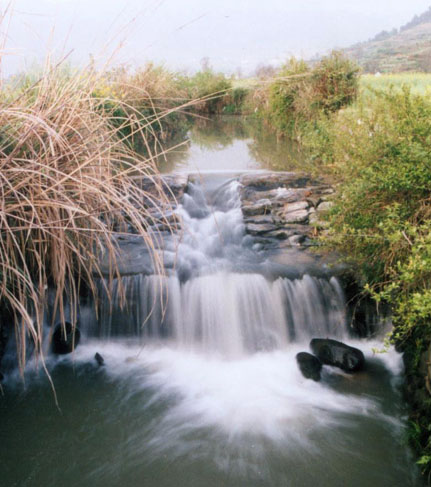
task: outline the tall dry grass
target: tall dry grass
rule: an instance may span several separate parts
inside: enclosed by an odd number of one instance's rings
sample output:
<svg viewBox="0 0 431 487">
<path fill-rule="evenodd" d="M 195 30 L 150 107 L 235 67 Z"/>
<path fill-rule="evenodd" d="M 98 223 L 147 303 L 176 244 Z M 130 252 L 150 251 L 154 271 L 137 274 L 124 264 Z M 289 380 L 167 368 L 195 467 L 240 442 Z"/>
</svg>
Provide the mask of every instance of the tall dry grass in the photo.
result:
<svg viewBox="0 0 431 487">
<path fill-rule="evenodd" d="M 55 289 L 55 307 L 63 320 L 66 302 L 76 311 L 82 282 L 95 293 L 95 277 L 100 276 L 99 258 L 102 253 L 107 253 L 111 262 L 110 277 L 118 276 L 117 247 L 113 235 L 132 227 L 141 236 L 152 253 L 156 269 L 162 272 L 162 263 L 158 260 L 154 241 L 148 230 L 153 214 L 142 205 L 150 197 L 135 180 L 144 177 L 154 178 L 156 190 L 155 204 L 168 204 L 157 176 L 157 169 L 151 156 L 141 157 L 131 151 L 125 137 L 132 137 L 149 123 L 132 110 L 133 120 L 124 115 L 125 109 L 118 118 L 115 109 L 124 102 L 96 96 L 103 78 L 89 68 L 71 75 L 63 75 L 61 69 L 47 63 L 41 76 L 35 82 L 1 92 L 0 98 L 0 307 L 9 310 L 14 319 L 19 366 L 22 372 L 25 364 L 27 337 L 33 342 L 36 355 L 43 360 L 43 329 L 46 295 L 48 287 Z M 164 112 L 160 111 L 157 116 L 163 118 Z M 77 321 L 72 312 L 72 322 Z"/>
</svg>

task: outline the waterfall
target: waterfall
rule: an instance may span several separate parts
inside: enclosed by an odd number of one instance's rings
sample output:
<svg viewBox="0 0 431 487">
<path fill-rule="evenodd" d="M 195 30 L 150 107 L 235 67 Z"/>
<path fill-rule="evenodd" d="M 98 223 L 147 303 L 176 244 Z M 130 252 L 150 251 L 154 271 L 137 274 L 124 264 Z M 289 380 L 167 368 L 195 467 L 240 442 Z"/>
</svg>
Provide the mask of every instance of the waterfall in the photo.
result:
<svg viewBox="0 0 431 487">
<path fill-rule="evenodd" d="M 111 301 L 106 297 L 101 300 L 100 319 L 101 327 L 93 320 L 85 328 L 89 335 L 107 338 L 126 336 L 134 336 L 157 341 L 167 339 L 183 348 L 200 350 L 206 352 L 216 352 L 229 357 L 238 357 L 254 351 L 280 349 L 293 342 L 303 341 L 312 337 L 342 337 L 346 335 L 345 320 L 345 305 L 342 290 L 336 278 L 326 279 L 306 275 L 300 279 L 292 280 L 281 278 L 271 281 L 258 274 L 244 274 L 221 272 L 191 279 L 183 283 L 175 276 L 168 277 L 139 275 L 123 277 L 121 285 L 116 279 L 113 284 Z"/>
<path fill-rule="evenodd" d="M 237 181 L 230 181 L 206 193 L 203 185 L 191 184 L 178 213 L 182 216 L 185 229 L 177 245 L 177 267 L 166 276 L 136 274 L 113 280 L 109 300 L 106 294 L 107 282 L 100 282 L 100 320 L 87 320 L 83 330 L 90 336 L 108 339 L 115 337 L 137 337 L 146 342 L 166 340 L 180 348 L 218 354 L 226 357 L 235 358 L 259 351 L 283 349 L 290 343 L 307 341 L 312 337 L 343 337 L 346 333 L 345 301 L 341 287 L 336 278 L 315 277 L 307 274 L 295 279 L 274 276 L 270 277 L 254 272 L 251 267 L 262 257 L 244 244 L 244 228 L 239 196 L 239 185 Z"/>
</svg>

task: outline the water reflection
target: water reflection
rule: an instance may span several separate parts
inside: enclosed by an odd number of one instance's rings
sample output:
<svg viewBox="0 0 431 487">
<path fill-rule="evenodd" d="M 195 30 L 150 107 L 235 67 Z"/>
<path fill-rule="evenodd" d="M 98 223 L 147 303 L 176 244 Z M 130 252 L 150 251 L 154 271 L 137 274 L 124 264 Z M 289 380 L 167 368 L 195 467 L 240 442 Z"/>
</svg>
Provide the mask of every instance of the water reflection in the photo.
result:
<svg viewBox="0 0 431 487">
<path fill-rule="evenodd" d="M 174 140 L 168 153 L 159 158 L 158 164 L 162 172 L 178 171 L 185 172 L 247 170 L 265 169 L 274 170 L 306 170 L 306 157 L 297 143 L 291 140 L 280 140 L 265 126 L 239 116 L 225 116 L 208 119 L 196 119 L 189 133 L 187 141 Z"/>
</svg>

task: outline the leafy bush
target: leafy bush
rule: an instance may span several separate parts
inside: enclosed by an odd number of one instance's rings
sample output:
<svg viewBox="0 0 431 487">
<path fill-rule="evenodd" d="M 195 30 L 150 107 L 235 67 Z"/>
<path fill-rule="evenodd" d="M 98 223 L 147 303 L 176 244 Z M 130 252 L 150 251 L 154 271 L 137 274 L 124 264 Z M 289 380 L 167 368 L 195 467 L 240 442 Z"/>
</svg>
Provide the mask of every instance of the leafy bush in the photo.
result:
<svg viewBox="0 0 431 487">
<path fill-rule="evenodd" d="M 303 61 L 299 61 L 293 58 L 282 68 L 269 90 L 269 101 L 265 116 L 271 125 L 275 128 L 279 135 L 286 135 L 300 138 L 308 125 L 312 124 L 322 116 L 336 111 L 352 103 L 356 98 L 358 90 L 359 71 L 355 64 L 337 52 L 333 52 L 330 56 L 324 58 L 312 69 Z"/>
<path fill-rule="evenodd" d="M 193 112 L 203 113 L 208 115 L 221 114 L 224 107 L 228 104 L 227 100 L 228 92 L 232 87 L 232 82 L 224 74 L 215 72 L 208 68 L 202 71 L 197 72 L 193 77 L 189 78 L 188 85 L 189 98 L 193 100 Z"/>
<path fill-rule="evenodd" d="M 331 55 L 321 60 L 313 70 L 311 84 L 312 82 L 313 101 L 319 109 L 323 110 L 325 113 L 334 112 L 352 103 L 356 98 L 358 92 L 359 80 L 359 68 L 351 61 L 335 50 Z"/>
<path fill-rule="evenodd" d="M 378 301 L 384 301 L 392 305 L 394 326 L 391 339 L 405 354 L 407 380 L 415 385 L 408 395 L 413 407 L 412 418 L 419 429 L 414 444 L 421 454 L 421 465 L 425 471 L 431 471 L 431 444 L 429 438 L 431 427 L 431 409 L 423 405 L 431 404 L 430 370 L 426 373 L 420 370 L 422 353 L 427 353 L 431 337 L 431 97 L 412 94 L 406 86 L 401 90 L 377 91 L 373 93 L 372 103 L 342 110 L 331 118 L 321 121 L 318 128 L 309 134 L 308 142 L 315 157 L 339 184 L 334 207 L 330 215 L 330 231 L 323 241 L 347 255 L 359 267 L 367 284 L 364 288 Z"/>
<path fill-rule="evenodd" d="M 303 61 L 299 61 L 292 57 L 287 64 L 282 68 L 278 74 L 276 81 L 270 87 L 269 94 L 268 117 L 271 125 L 276 129 L 279 134 L 295 134 L 298 130 L 298 124 L 309 119 L 311 115 L 308 111 L 312 109 L 312 92 L 310 82 L 310 70 L 307 64 Z"/>
<path fill-rule="evenodd" d="M 241 114 L 243 110 L 244 104 L 246 99 L 249 94 L 249 89 L 242 87 L 237 87 L 232 89 L 228 92 L 224 98 L 225 103 L 226 103 L 222 110 L 224 114 L 231 115 Z"/>
</svg>

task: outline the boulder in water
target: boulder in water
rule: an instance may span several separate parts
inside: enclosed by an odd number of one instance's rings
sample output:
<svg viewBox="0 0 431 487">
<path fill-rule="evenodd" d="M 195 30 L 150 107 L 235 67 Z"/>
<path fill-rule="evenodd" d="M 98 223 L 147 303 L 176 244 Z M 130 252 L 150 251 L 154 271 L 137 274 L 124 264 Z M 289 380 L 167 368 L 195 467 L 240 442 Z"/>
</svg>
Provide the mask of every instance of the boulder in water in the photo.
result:
<svg viewBox="0 0 431 487">
<path fill-rule="evenodd" d="M 360 350 L 335 340 L 329 339 L 312 339 L 310 343 L 311 350 L 323 364 L 338 367 L 347 372 L 353 372 L 361 370 L 364 366 L 365 362 L 364 354 Z"/>
<path fill-rule="evenodd" d="M 100 367 L 105 365 L 105 362 L 103 357 L 97 352 L 94 357 L 94 358 L 99 366 Z"/>
<path fill-rule="evenodd" d="M 52 349 L 55 354 L 63 355 L 71 353 L 78 345 L 80 340 L 80 331 L 78 327 L 74 326 L 69 322 L 65 322 L 63 327 L 62 323 L 58 323 L 55 327 L 52 338 Z"/>
<path fill-rule="evenodd" d="M 300 370 L 304 377 L 316 381 L 320 381 L 321 375 L 322 364 L 320 360 L 315 356 L 309 353 L 305 352 L 301 352 L 296 355 L 297 363 Z"/>
</svg>

